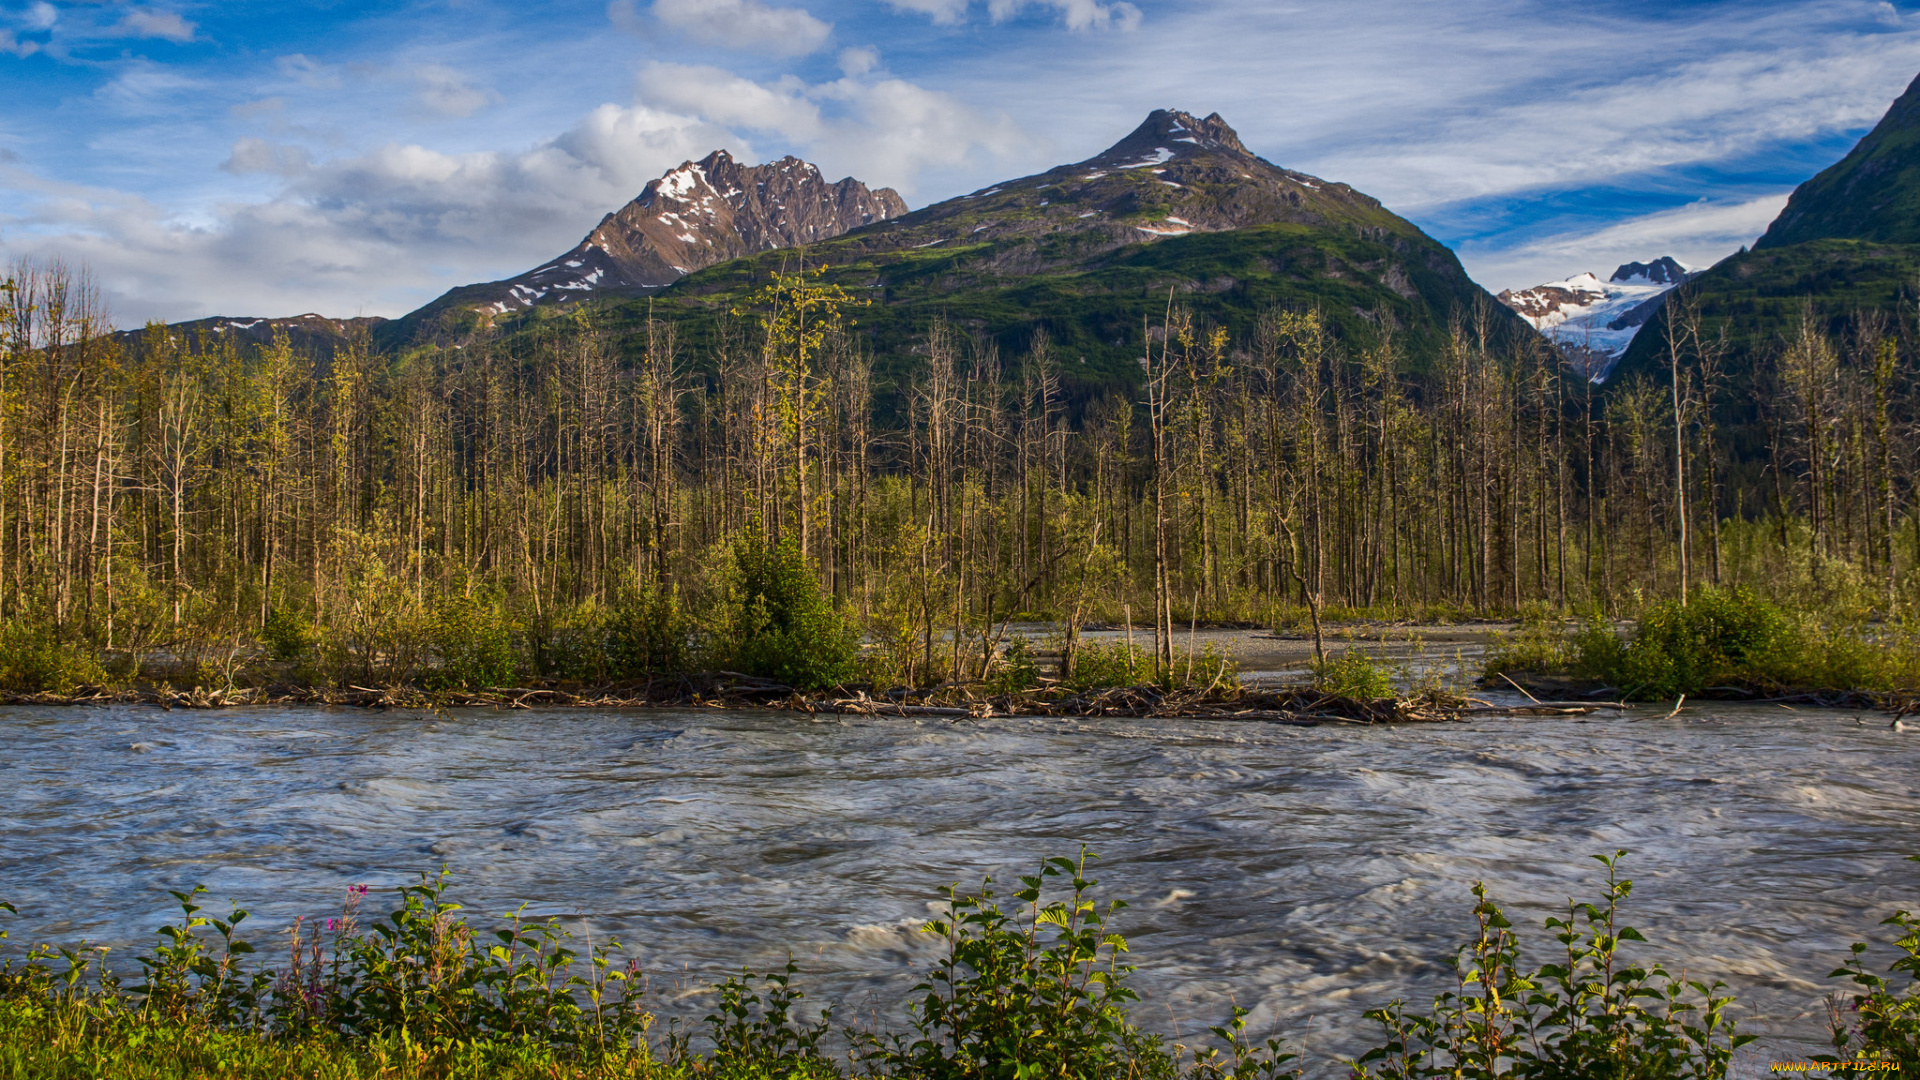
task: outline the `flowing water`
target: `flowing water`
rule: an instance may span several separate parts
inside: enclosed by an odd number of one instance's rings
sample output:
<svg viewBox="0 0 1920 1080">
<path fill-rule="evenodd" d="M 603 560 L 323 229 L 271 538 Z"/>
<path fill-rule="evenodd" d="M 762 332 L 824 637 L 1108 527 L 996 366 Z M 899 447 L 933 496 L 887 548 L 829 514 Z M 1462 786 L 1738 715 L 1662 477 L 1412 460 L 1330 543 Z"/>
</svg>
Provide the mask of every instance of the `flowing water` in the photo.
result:
<svg viewBox="0 0 1920 1080">
<path fill-rule="evenodd" d="M 1150 1026 L 1192 1034 L 1237 1003 L 1300 1043 L 1322 1072 L 1373 1036 L 1360 1013 L 1397 996 L 1424 1001 L 1451 981 L 1444 961 L 1469 932 L 1470 882 L 1483 878 L 1545 960 L 1552 941 L 1537 927 L 1569 897 L 1597 896 L 1591 853 L 1629 848 L 1630 920 L 1652 940 L 1641 954 L 1731 985 L 1744 1029 L 1765 1035 L 1741 1071 L 1820 1048 L 1829 973 L 1854 939 L 1887 940 L 1877 920 L 1920 899 L 1917 775 L 1920 735 L 1890 732 L 1882 716 L 1751 706 L 1690 708 L 1676 718 L 1527 719 L 1398 728 L 1300 728 L 1218 722 L 1015 719 L 959 723 L 709 711 L 380 713 L 299 708 L 183 713 L 137 708 L 0 710 L 0 895 L 22 908 L 10 939 L 138 945 L 170 914 L 166 891 L 204 882 L 214 900 L 242 900 L 263 943 L 296 915 L 329 915 L 348 884 L 392 885 L 446 864 L 469 910 L 489 916 L 523 904 L 638 952 L 665 1009 L 701 1016 L 701 988 L 744 964 L 764 971 L 794 954 L 814 1002 L 842 1002 L 841 1016 L 891 1008 L 935 953 L 917 932 L 942 884 L 1030 872 L 1041 857 L 1095 849 L 1102 892 L 1130 902 L 1123 915 Z"/>
</svg>

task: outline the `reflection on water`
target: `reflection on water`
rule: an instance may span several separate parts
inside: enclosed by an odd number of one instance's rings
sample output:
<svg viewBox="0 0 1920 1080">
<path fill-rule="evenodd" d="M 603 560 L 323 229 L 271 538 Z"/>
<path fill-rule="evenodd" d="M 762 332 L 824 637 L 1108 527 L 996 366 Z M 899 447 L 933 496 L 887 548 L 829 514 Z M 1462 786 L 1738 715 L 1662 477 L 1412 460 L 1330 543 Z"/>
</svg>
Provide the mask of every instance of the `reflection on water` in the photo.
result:
<svg viewBox="0 0 1920 1080">
<path fill-rule="evenodd" d="M 326 914 L 349 883 L 393 884 L 447 864 L 469 908 L 491 915 L 525 903 L 631 945 L 669 998 L 745 965 L 766 969 L 794 952 L 815 1000 L 882 1006 L 897 999 L 932 952 L 916 932 L 941 884 L 1028 872 L 1043 855 L 1096 849 L 1103 888 L 1133 904 L 1121 917 L 1158 1025 L 1190 1033 L 1221 1018 L 1231 1000 L 1253 1008 L 1252 1026 L 1278 1025 L 1319 1059 L 1363 1045 L 1359 1013 L 1392 997 L 1429 998 L 1447 977 L 1443 961 L 1467 933 L 1468 884 L 1482 878 L 1526 928 L 1573 896 L 1593 897 L 1591 852 L 1631 849 L 1632 917 L 1670 966 L 1728 981 L 1767 1052 L 1803 1056 L 1821 1042 L 1826 974 L 1879 919 L 1920 896 L 1915 863 L 1920 738 L 1847 713 L 1752 707 L 1689 710 L 1678 718 L 1506 721 L 1381 730 L 1162 721 L 833 719 L 719 712 L 476 712 L 437 717 L 310 709 L 168 713 L 139 708 L 0 710 L 0 895 L 23 909 L 11 939 L 136 943 L 168 916 L 166 890 L 206 883 L 212 897 L 245 901 L 259 936 L 300 914 Z"/>
</svg>

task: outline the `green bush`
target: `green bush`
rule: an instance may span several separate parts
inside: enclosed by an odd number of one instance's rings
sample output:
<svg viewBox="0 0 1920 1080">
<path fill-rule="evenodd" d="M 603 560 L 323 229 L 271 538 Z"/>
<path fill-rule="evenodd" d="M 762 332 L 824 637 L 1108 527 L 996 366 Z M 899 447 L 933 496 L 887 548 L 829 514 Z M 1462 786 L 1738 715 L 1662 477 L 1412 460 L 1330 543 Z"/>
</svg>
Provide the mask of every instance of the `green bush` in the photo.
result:
<svg viewBox="0 0 1920 1080">
<path fill-rule="evenodd" d="M 1368 654 L 1357 649 L 1348 649 L 1340 655 L 1314 666 L 1314 684 L 1316 689 L 1322 692 L 1350 699 L 1368 701 L 1395 697 L 1389 673 Z"/>
<path fill-rule="evenodd" d="M 1039 682 L 1039 668 L 1028 641 L 1024 636 L 1015 636 L 997 659 L 995 666 L 988 680 L 990 691 L 999 694 L 1018 694 L 1034 688 Z"/>
<path fill-rule="evenodd" d="M 22 693 L 51 692 L 65 694 L 83 685 L 103 685 L 109 677 L 91 649 L 61 640 L 51 627 L 36 625 L 24 619 L 17 619 L 0 626 L 0 690 Z"/>
<path fill-rule="evenodd" d="M 615 679 L 632 679 L 656 674 L 686 671 L 690 665 L 688 645 L 691 628 L 675 592 L 650 583 L 640 587 L 623 589 L 606 613 L 602 623 L 604 633 L 606 674 Z"/>
<path fill-rule="evenodd" d="M 1021 877 L 1015 912 L 1003 911 L 988 879 L 977 896 L 945 888 L 946 912 L 924 928 L 944 938 L 945 954 L 912 992 L 908 1007 L 912 1033 L 887 1036 L 871 1033 L 856 1037 L 856 1049 L 869 1073 L 908 1080 L 1016 1080 L 1027 1077 L 1090 1080 L 1120 1077 L 1179 1077 L 1177 1055 L 1158 1036 L 1138 1029 L 1130 1018 L 1127 1005 L 1140 999 L 1125 981 L 1134 969 L 1120 960 L 1128 945 L 1107 923 L 1126 904 L 1112 900 L 1103 908 L 1090 897 L 1097 883 L 1086 876 L 1090 856 L 1083 851 L 1080 859 L 1047 858 L 1036 875 Z M 1245 1037 L 1244 1010 L 1236 1008 L 1229 1024 L 1211 1029 L 1227 1049 L 1197 1056 L 1188 1076 L 1250 1079 L 1300 1075 L 1284 1066 L 1295 1057 L 1274 1040 L 1256 1046 Z M 1065 899 L 1046 899 L 1047 882 L 1063 877 L 1071 890 Z"/>
<path fill-rule="evenodd" d="M 791 537 L 774 544 L 757 532 L 749 532 L 732 543 L 720 609 L 709 631 L 711 649 L 720 662 L 731 669 L 805 690 L 823 688 L 853 679 L 858 669 L 859 635 L 834 607 Z"/>
<path fill-rule="evenodd" d="M 275 608 L 269 611 L 261 633 L 261 642 L 267 646 L 271 658 L 281 661 L 296 661 L 306 656 L 318 642 L 318 636 L 311 622 L 300 613 L 284 608 Z"/>
<path fill-rule="evenodd" d="M 1684 604 L 1672 599 L 1654 604 L 1638 619 L 1634 633 L 1624 652 L 1624 669 L 1618 677 L 1640 687 L 1642 692 L 1661 699 L 1696 692 L 1710 685 L 1746 678 L 1763 668 L 1780 648 L 1793 644 L 1794 629 L 1781 609 L 1742 588 L 1729 590 L 1703 589 Z"/>
<path fill-rule="evenodd" d="M 1146 651 L 1129 645 L 1124 639 L 1105 643 L 1083 640 L 1076 645 L 1070 683 L 1077 690 L 1088 690 L 1140 685 L 1151 680 L 1155 664 L 1153 657 Z"/>
<path fill-rule="evenodd" d="M 1619 904 L 1630 896 L 1631 883 L 1616 876 L 1622 852 L 1596 858 L 1607 867 L 1606 891 L 1599 904 L 1569 902 L 1568 917 L 1545 920 L 1566 957 L 1530 970 L 1521 964 L 1518 939 L 1500 908 L 1487 898 L 1484 885 L 1474 885 L 1477 935 L 1455 955 L 1457 989 L 1438 996 L 1431 1014 L 1411 1013 L 1400 1000 L 1365 1015 L 1384 1029 L 1387 1040 L 1356 1059 L 1355 1080 L 1522 1077 L 1549 1080 L 1722 1080 L 1735 1050 L 1754 1038 L 1737 1034 L 1719 981 L 1709 984 L 1669 975 L 1661 966 L 1631 963 L 1620 953 L 1624 943 L 1646 941 L 1636 929 L 1618 923 Z"/>
<path fill-rule="evenodd" d="M 514 680 L 516 661 L 513 622 L 499 604 L 489 599 L 455 593 L 434 603 L 429 620 L 429 647 L 433 663 L 424 680 L 427 689 L 506 687 Z"/>
</svg>

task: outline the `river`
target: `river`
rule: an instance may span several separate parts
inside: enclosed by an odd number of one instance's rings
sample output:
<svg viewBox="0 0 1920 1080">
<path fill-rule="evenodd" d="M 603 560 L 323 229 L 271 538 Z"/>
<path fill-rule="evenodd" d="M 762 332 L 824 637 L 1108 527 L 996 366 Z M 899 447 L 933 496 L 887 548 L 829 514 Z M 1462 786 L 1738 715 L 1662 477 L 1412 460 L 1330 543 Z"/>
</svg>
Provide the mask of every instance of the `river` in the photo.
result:
<svg viewBox="0 0 1920 1080">
<path fill-rule="evenodd" d="M 521 905 L 626 943 L 643 958 L 663 1008 L 700 1016 L 699 988 L 743 965 L 771 969 L 793 952 L 812 999 L 863 1013 L 895 1003 L 934 952 L 917 932 L 942 884 L 1031 872 L 1040 857 L 1094 849 L 1102 894 L 1121 898 L 1148 1025 L 1191 1035 L 1236 1002 L 1307 1049 L 1317 1072 L 1335 1076 L 1334 1059 L 1368 1044 L 1360 1013 L 1399 995 L 1423 1001 L 1451 980 L 1444 961 L 1469 932 L 1470 882 L 1485 879 L 1543 961 L 1552 945 L 1539 920 L 1598 891 L 1591 854 L 1625 847 L 1635 890 L 1626 915 L 1651 941 L 1639 954 L 1731 985 L 1743 1029 L 1764 1036 L 1738 1071 L 1756 1076 L 1768 1057 L 1803 1057 L 1824 1045 L 1822 997 L 1850 940 L 1889 938 L 1877 920 L 1920 899 L 1920 797 L 1920 735 L 1889 732 L 1884 716 L 1763 706 L 1689 708 L 1677 717 L 1509 720 L 1399 728 L 1299 727 L 1172 721 L 1013 719 L 959 723 L 715 711 L 379 713 L 308 708 L 167 712 L 146 708 L 0 710 L 0 895 L 21 907 L 9 946 L 37 940 L 140 944 L 170 913 L 167 891 L 204 883 L 216 904 L 241 900 L 263 949 L 295 914 L 329 915 L 347 885 L 390 886 L 446 864 L 469 910 L 488 916 Z"/>
</svg>

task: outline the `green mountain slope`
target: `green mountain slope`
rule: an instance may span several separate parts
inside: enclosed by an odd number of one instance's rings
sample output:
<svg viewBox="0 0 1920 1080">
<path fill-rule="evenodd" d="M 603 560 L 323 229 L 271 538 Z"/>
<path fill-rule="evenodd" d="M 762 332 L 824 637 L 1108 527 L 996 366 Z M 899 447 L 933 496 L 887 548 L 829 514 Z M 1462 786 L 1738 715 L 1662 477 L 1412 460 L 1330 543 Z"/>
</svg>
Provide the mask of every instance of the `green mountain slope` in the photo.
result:
<svg viewBox="0 0 1920 1080">
<path fill-rule="evenodd" d="M 1483 308 L 1501 333 L 1521 331 L 1522 323 L 1468 278 L 1453 253 L 1361 192 L 1273 165 L 1250 153 L 1222 119 L 1161 110 L 1102 155 L 947 201 L 816 244 L 733 260 L 691 274 L 651 300 L 602 303 L 602 318 L 624 329 L 652 314 L 685 319 L 697 340 L 700 323 L 726 311 L 779 268 L 824 267 L 827 277 L 874 301 L 855 316 L 882 366 L 903 362 L 933 319 L 942 318 L 1018 352 L 1043 328 L 1083 381 L 1131 380 L 1135 373 L 1143 318 L 1159 322 L 1172 295 L 1243 341 L 1261 309 L 1274 305 L 1320 307 L 1339 333 L 1371 339 L 1379 326 L 1391 327 L 1403 355 L 1418 360 L 1437 351 L 1452 317 Z"/>
<path fill-rule="evenodd" d="M 1732 352 L 1727 369 L 1734 383 L 1729 401 L 1747 398 L 1752 366 L 1796 327 L 1804 304 L 1810 303 L 1816 320 L 1834 331 L 1857 311 L 1892 310 L 1902 296 L 1912 296 L 1920 279 L 1920 77 L 1916 79 L 1874 128 L 1839 162 L 1799 186 L 1753 250 L 1730 257 L 1696 277 L 1674 295 L 1697 301 L 1710 332 L 1726 331 Z M 1637 375 L 1659 377 L 1667 350 L 1664 323 L 1657 315 L 1624 354 L 1609 381 L 1618 385 Z"/>
<path fill-rule="evenodd" d="M 1799 186 L 1780 215 L 1756 243 L 1757 248 L 1777 248 L 1821 239 L 1855 239 L 1897 244 L 1920 244 L 1920 80 L 1918 76 L 1873 130 L 1840 161 Z"/>
</svg>

